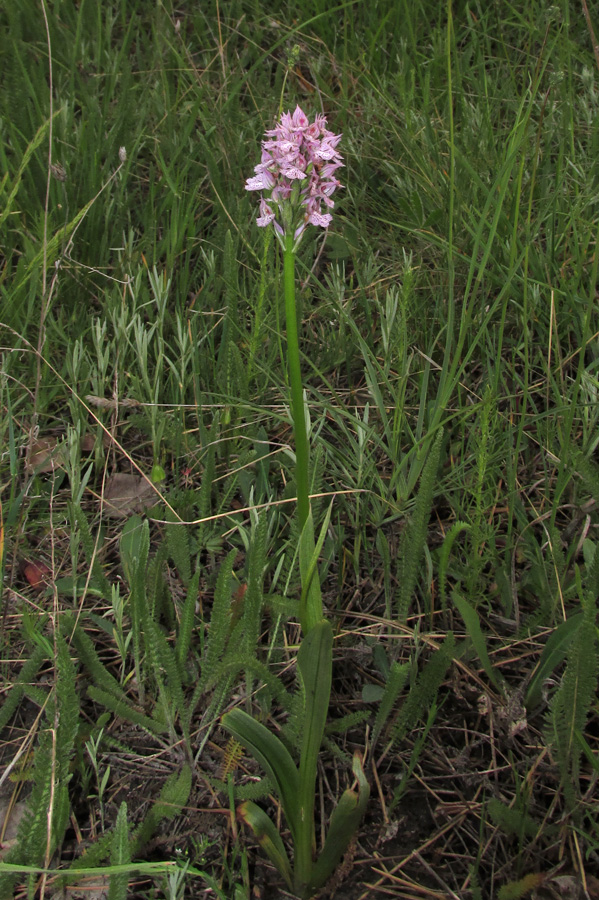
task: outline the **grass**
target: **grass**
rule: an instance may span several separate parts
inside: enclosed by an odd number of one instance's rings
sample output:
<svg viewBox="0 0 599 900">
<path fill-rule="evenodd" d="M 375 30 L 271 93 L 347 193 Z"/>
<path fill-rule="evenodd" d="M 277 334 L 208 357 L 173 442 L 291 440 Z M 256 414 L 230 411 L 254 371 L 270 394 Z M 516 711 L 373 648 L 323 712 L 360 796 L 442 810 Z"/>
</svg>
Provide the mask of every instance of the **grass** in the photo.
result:
<svg viewBox="0 0 599 900">
<path fill-rule="evenodd" d="M 584 3 L 469 4 L 345 2 L 183 4 L 114 0 L 100 4 L 20 0 L 2 9 L 0 124 L 0 403 L 3 602 L 0 635 L 1 851 L 0 895 L 49 897 L 66 869 L 111 879 L 111 897 L 246 897 L 263 882 L 274 897 L 276 878 L 234 819 L 239 799 L 268 799 L 270 786 L 219 727 L 220 713 L 240 703 L 294 741 L 293 695 L 299 590 L 292 435 L 283 358 L 282 262 L 276 241 L 255 226 L 255 197 L 243 191 L 264 133 L 283 107 L 326 112 L 332 130 L 342 132 L 346 168 L 331 233 L 304 239 L 298 261 L 303 373 L 310 407 L 313 510 L 317 531 L 334 501 L 321 559 L 324 601 L 335 630 L 334 705 L 322 757 L 319 803 L 326 821 L 354 748 L 366 753 L 372 796 L 357 844 L 338 874 L 344 896 L 521 897 L 539 885 L 595 887 L 598 874 L 597 744 L 598 436 L 598 237 L 599 77 Z"/>
</svg>

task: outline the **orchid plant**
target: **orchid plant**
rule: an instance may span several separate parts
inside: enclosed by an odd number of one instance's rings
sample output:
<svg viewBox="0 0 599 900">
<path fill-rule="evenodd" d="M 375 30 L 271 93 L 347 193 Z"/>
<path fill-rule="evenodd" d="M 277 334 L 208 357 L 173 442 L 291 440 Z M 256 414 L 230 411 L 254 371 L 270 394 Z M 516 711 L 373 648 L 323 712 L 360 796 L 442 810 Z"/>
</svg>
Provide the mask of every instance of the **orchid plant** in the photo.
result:
<svg viewBox="0 0 599 900">
<path fill-rule="evenodd" d="M 335 173 L 344 164 L 337 148 L 342 137 L 326 130 L 327 118 L 318 114 L 312 123 L 298 105 L 293 114 L 286 112 L 272 130 L 266 131 L 261 161 L 254 169 L 255 175 L 246 181 L 246 190 L 261 192 L 260 213 L 256 223 L 261 227 L 273 227 L 283 251 L 288 370 L 295 444 L 297 508 L 300 531 L 299 553 L 301 585 L 299 616 L 303 635 L 296 660 L 303 702 L 302 740 L 298 767 L 286 745 L 265 726 L 238 708 L 223 716 L 223 724 L 253 755 L 274 783 L 289 827 L 294 849 L 293 865 L 290 861 L 280 834 L 270 817 L 255 802 L 245 801 L 237 813 L 249 825 L 263 849 L 282 874 L 289 888 L 299 897 L 308 898 L 328 880 L 349 845 L 365 809 L 369 793 L 360 755 L 354 755 L 353 768 L 358 790 L 346 790 L 333 813 L 321 854 L 316 858 L 314 811 L 318 757 L 327 717 L 332 679 L 333 629 L 324 616 L 317 562 L 329 522 L 330 509 L 316 542 L 310 506 L 309 481 L 309 449 L 302 383 L 295 295 L 295 254 L 308 225 L 327 229 L 332 220 L 333 194 L 340 185 Z"/>
</svg>

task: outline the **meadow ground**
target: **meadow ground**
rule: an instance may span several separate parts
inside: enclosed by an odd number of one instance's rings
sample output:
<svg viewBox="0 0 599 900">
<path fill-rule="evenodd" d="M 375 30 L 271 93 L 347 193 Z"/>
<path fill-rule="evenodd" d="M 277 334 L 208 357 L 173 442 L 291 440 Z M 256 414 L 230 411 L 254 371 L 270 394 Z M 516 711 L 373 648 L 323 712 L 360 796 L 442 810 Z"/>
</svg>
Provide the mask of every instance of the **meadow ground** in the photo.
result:
<svg viewBox="0 0 599 900">
<path fill-rule="evenodd" d="M 241 705 L 296 748 L 301 737 L 303 701 L 297 689 L 299 571 L 293 435 L 289 408 L 281 252 L 271 230 L 256 227 L 257 196 L 244 190 L 265 132 L 287 108 L 325 114 L 345 160 L 332 225 L 306 233 L 298 253 L 298 319 L 310 437 L 312 508 L 317 534 L 325 522 L 319 568 L 325 607 L 334 631 L 333 689 L 317 780 L 317 844 L 343 789 L 351 784 L 351 754 L 363 753 L 371 794 L 364 821 L 327 891 L 343 898 L 598 898 L 599 892 L 597 641 L 599 487 L 598 432 L 599 19 L 588 1 L 489 3 L 424 0 L 271 0 L 222 0 L 174 5 L 170 0 L 16 0 L 0 9 L 0 470 L 2 603 L 0 621 L 0 898 L 235 898 L 286 896 L 281 879 L 234 813 L 241 800 L 254 799 L 276 818 L 288 847 L 287 825 L 265 773 L 220 725 L 222 713 Z"/>
</svg>

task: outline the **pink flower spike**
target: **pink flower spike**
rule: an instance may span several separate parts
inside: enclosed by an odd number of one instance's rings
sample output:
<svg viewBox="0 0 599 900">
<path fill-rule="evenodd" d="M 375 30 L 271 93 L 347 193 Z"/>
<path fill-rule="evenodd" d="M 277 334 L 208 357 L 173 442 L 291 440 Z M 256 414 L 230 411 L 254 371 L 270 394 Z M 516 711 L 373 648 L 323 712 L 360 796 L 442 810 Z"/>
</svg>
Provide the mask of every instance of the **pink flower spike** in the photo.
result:
<svg viewBox="0 0 599 900">
<path fill-rule="evenodd" d="M 334 204 L 330 197 L 341 184 L 333 173 L 344 165 L 337 148 L 342 136 L 327 130 L 327 119 L 319 113 L 312 123 L 298 104 L 294 111 L 283 113 L 273 128 L 266 131 L 261 150 L 261 161 L 254 168 L 255 175 L 245 182 L 245 190 L 261 192 L 260 211 L 257 223 L 261 228 L 272 224 L 279 238 L 284 238 L 285 234 L 293 234 L 297 246 L 308 224 L 327 229 L 332 220 L 330 212 L 322 212 L 322 207 L 332 209 Z"/>
</svg>

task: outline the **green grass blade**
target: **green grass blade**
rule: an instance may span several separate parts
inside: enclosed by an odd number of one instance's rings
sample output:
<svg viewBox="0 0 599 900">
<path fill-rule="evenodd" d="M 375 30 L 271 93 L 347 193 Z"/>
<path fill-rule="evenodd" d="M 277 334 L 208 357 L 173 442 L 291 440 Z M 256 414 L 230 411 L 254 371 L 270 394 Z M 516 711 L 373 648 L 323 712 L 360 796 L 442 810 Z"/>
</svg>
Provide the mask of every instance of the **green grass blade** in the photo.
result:
<svg viewBox="0 0 599 900">
<path fill-rule="evenodd" d="M 478 614 L 474 608 L 455 590 L 452 594 L 452 600 L 459 612 L 465 624 L 475 650 L 486 674 L 489 678 L 494 686 L 500 690 L 502 689 L 502 680 L 496 673 L 493 667 L 487 651 L 486 640 L 482 631 Z"/>
</svg>

